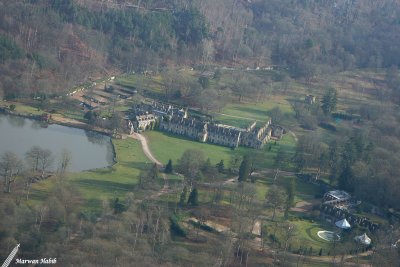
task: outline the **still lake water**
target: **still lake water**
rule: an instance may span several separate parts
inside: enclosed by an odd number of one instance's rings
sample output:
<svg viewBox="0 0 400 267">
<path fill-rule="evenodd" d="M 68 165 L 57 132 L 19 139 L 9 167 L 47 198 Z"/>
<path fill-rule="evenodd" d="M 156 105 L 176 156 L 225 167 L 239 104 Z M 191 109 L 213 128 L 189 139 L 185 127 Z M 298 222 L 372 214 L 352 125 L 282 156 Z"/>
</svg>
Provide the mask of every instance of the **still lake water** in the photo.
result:
<svg viewBox="0 0 400 267">
<path fill-rule="evenodd" d="M 33 146 L 38 146 L 42 148 L 51 150 L 55 159 L 52 168 L 56 170 L 62 150 L 67 149 L 71 154 L 71 163 L 68 171 L 78 172 L 80 171 L 104 167 L 112 165 L 114 155 L 110 137 L 94 132 L 58 125 L 50 125 L 46 128 L 41 127 L 40 123 L 36 121 L 15 116 L 4 115 L 0 114 L 0 155 L 7 151 L 13 152 L 24 160 L 25 153 Z"/>
</svg>

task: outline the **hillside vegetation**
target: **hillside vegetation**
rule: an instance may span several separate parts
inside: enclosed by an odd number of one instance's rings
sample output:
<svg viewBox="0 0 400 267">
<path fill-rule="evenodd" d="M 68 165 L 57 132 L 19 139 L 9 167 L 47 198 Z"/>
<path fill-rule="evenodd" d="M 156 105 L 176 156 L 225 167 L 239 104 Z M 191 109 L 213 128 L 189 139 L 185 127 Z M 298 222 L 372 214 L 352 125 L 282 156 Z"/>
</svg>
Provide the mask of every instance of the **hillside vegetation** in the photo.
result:
<svg viewBox="0 0 400 267">
<path fill-rule="evenodd" d="M 92 1 L 37 0 L 33 1 L 3 1 L 0 5 L 0 68 L 2 72 L 0 87 L 8 98 L 37 92 L 54 93 L 113 72 L 126 72 L 150 69 L 157 71 L 172 65 L 206 65 L 220 62 L 228 65 L 263 66 L 277 65 L 288 70 L 293 77 L 311 79 L 318 74 L 357 68 L 375 68 L 400 66 L 400 48 L 395 44 L 399 38 L 400 18 L 400 4 L 396 1 L 387 0 L 377 1 L 325 1 L 309 0 L 305 1 L 271 0 L 239 1 L 235 0 L 159 1 Z"/>
</svg>

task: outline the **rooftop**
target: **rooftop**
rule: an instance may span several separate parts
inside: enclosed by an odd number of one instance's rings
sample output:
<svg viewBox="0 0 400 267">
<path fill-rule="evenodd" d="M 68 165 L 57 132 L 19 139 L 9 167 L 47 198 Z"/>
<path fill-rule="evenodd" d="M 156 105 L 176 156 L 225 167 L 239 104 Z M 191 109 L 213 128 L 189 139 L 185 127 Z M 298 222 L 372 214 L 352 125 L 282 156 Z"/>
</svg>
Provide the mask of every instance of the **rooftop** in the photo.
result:
<svg viewBox="0 0 400 267">
<path fill-rule="evenodd" d="M 330 191 L 325 194 L 328 195 L 336 199 L 341 200 L 346 200 L 351 198 L 351 195 L 348 193 L 344 191 L 338 190 L 332 190 L 334 191 Z"/>
</svg>

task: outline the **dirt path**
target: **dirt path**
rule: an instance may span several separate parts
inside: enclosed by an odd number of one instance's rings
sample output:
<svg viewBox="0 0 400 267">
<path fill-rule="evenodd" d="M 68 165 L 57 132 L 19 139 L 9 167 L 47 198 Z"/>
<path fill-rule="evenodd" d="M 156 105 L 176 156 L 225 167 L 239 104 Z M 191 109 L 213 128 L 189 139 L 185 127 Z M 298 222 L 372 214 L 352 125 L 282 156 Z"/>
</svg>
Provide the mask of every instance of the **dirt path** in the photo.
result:
<svg viewBox="0 0 400 267">
<path fill-rule="evenodd" d="M 156 163 L 160 168 L 164 167 L 164 165 L 154 157 L 149 148 L 147 139 L 142 135 L 138 133 L 134 133 L 128 136 L 140 141 L 142 146 L 143 151 L 148 159 L 154 163 Z"/>
<path fill-rule="evenodd" d="M 291 134 L 295 140 L 297 142 L 298 142 L 298 138 L 296 134 L 292 131 L 289 131 L 289 134 Z"/>
<path fill-rule="evenodd" d="M 142 149 L 148 159 L 152 162 L 156 164 L 160 169 L 164 168 L 164 165 L 158 160 L 157 160 L 151 152 L 149 148 L 147 139 L 142 135 L 138 133 L 134 133 L 130 135 L 128 135 L 128 136 L 141 142 Z M 162 189 L 153 195 L 151 196 L 153 197 L 157 197 L 169 192 L 170 192 L 170 188 L 168 182 L 168 178 L 166 174 L 162 172 L 161 171 L 161 175 L 164 181 L 164 184 Z"/>
</svg>

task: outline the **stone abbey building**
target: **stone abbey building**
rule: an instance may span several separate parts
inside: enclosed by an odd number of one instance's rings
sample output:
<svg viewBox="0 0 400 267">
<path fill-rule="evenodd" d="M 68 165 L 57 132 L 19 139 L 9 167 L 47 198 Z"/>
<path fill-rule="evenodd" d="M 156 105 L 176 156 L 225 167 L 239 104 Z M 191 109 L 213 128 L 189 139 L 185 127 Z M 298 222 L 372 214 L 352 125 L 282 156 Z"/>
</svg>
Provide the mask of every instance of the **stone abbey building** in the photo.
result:
<svg viewBox="0 0 400 267">
<path fill-rule="evenodd" d="M 254 122 L 245 129 L 211 122 L 189 117 L 186 109 L 180 109 L 172 106 L 154 102 L 152 105 L 141 104 L 130 110 L 128 117 L 128 123 L 132 131 L 151 129 L 156 125 L 159 130 L 187 137 L 194 140 L 235 148 L 239 146 L 243 146 L 258 149 L 262 148 L 271 138 L 274 131 L 270 119 L 261 125 L 257 125 L 257 122 Z"/>
</svg>

